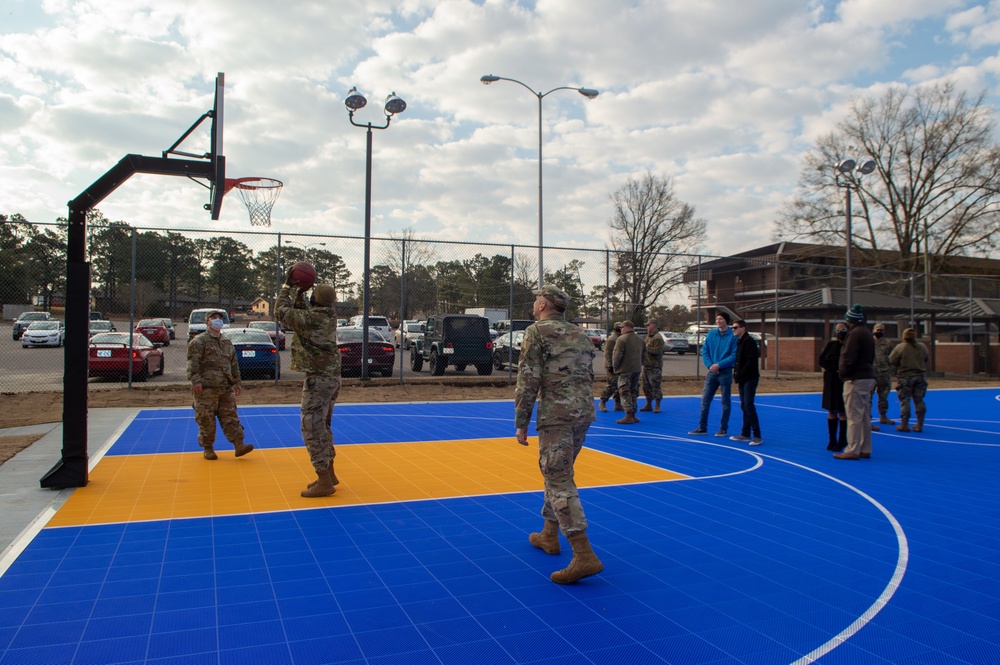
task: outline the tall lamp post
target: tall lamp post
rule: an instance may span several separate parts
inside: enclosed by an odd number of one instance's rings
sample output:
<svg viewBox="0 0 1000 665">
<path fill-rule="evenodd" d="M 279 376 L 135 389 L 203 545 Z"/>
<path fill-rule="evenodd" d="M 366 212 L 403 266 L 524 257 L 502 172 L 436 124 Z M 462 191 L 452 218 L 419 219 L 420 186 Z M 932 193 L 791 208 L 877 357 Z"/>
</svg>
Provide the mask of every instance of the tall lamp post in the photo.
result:
<svg viewBox="0 0 1000 665">
<path fill-rule="evenodd" d="M 846 224 L 846 276 L 847 308 L 852 307 L 854 303 L 853 299 L 852 230 L 851 192 L 858 190 L 862 176 L 872 173 L 876 169 L 876 164 L 873 160 L 869 160 L 860 165 L 853 159 L 844 159 L 835 165 L 836 177 L 836 186 L 846 189 L 846 204 L 845 208 Z"/>
<path fill-rule="evenodd" d="M 485 86 L 497 81 L 509 81 L 520 85 L 537 97 L 538 101 L 538 260 L 539 268 L 538 288 L 542 287 L 544 283 L 543 252 L 543 213 L 542 144 L 543 133 L 542 114 L 542 101 L 544 97 L 558 90 L 574 90 L 589 99 L 595 99 L 599 94 L 598 90 L 582 87 L 562 86 L 554 88 L 544 93 L 538 92 L 519 80 L 491 75 L 484 75 L 479 79 Z"/>
<path fill-rule="evenodd" d="M 367 128 L 366 159 L 366 183 L 365 206 L 364 249 L 362 332 L 362 355 L 361 378 L 366 381 L 369 377 L 368 368 L 368 348 L 370 293 L 370 250 L 371 228 L 371 189 L 372 143 L 373 129 L 385 129 L 389 127 L 392 117 L 406 110 L 406 103 L 393 92 L 386 98 L 383 110 L 385 117 L 385 125 L 361 124 L 354 121 L 354 112 L 367 106 L 367 99 L 359 93 L 356 87 L 352 87 L 344 101 L 349 114 L 349 122 L 356 127 Z"/>
<path fill-rule="evenodd" d="M 315 247 L 326 247 L 326 242 L 306 243 L 302 243 L 290 240 L 284 240 L 285 244 L 299 247 L 303 249 L 305 261 L 309 261 L 310 254 L 310 250 Z"/>
</svg>

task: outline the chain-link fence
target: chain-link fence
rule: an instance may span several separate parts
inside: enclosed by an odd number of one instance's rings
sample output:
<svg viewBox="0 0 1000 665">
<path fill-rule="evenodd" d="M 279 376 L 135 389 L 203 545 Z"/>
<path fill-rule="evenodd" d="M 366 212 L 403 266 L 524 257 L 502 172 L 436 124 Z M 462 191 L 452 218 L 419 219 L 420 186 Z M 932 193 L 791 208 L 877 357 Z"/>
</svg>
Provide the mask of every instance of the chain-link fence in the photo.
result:
<svg viewBox="0 0 1000 665">
<path fill-rule="evenodd" d="M 301 379 L 289 366 L 287 335 L 273 324 L 273 305 L 288 266 L 303 259 L 315 265 L 319 282 L 335 285 L 338 317 L 349 321 L 363 312 L 387 318 L 391 328 L 438 313 L 479 313 L 495 321 L 529 319 L 538 278 L 538 247 L 424 240 L 408 236 L 370 239 L 332 235 L 261 232 L 178 231 L 103 223 L 89 225 L 87 250 L 91 268 L 93 318 L 107 320 L 118 331 L 153 329 L 149 322 L 162 319 L 169 336 L 157 342 L 152 365 L 131 375 L 91 377 L 91 389 L 118 388 L 143 380 L 166 383 L 185 383 L 185 341 L 198 329 L 191 312 L 209 307 L 227 310 L 231 328 L 262 327 L 274 339 L 273 369 L 248 376 L 255 380 Z M 721 310 L 746 320 L 762 347 L 762 369 L 775 375 L 818 371 L 817 356 L 851 301 L 864 305 L 870 323 L 883 322 L 890 338 L 900 339 L 903 329 L 914 326 L 932 349 L 932 371 L 972 376 L 1000 374 L 997 331 L 1000 324 L 1000 279 L 855 267 L 850 278 L 834 248 L 799 245 L 797 254 L 780 245 L 736 257 L 628 255 L 608 250 L 543 248 L 545 281 L 563 288 L 573 299 L 567 317 L 587 328 L 609 330 L 614 321 L 659 319 L 662 329 L 685 334 L 689 352 L 667 355 L 664 375 L 701 376 L 704 371 L 697 353 L 701 339 Z M 60 390 L 63 370 L 62 338 L 56 334 L 37 342 L 16 319 L 25 311 L 62 320 L 65 288 L 65 228 L 57 224 L 29 224 L 23 221 L 0 223 L 0 300 L 4 302 L 3 322 L 13 340 L 0 349 L 0 391 Z M 394 350 L 393 376 L 403 383 L 422 375 L 412 370 L 405 341 L 397 332 L 390 341 Z M 997 262 L 982 262 L 983 271 L 997 273 Z M 603 362 L 598 353 L 594 373 L 604 375 Z M 512 381 L 509 362 L 496 363 Z M 458 373 L 476 374 L 475 367 Z"/>
</svg>

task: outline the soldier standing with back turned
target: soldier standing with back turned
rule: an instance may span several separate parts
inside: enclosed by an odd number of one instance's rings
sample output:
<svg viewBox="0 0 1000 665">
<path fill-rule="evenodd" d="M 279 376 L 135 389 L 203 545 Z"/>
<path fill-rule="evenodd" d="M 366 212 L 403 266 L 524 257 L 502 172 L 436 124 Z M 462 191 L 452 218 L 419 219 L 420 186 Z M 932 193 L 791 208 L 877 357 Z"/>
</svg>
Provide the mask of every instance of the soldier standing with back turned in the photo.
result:
<svg viewBox="0 0 1000 665">
<path fill-rule="evenodd" d="M 527 327 L 521 346 L 515 402 L 515 422 L 517 442 L 527 447 L 527 430 L 536 398 L 539 402 L 536 424 L 539 443 L 539 464 L 545 487 L 542 515 L 545 521 L 541 533 L 530 533 L 528 542 L 547 553 L 555 556 L 561 552 L 558 534 L 560 527 L 572 546 L 573 557 L 568 567 L 550 574 L 552 582 L 569 584 L 602 571 L 604 567 L 592 549 L 586 531 L 587 523 L 574 479 L 574 463 L 581 450 L 591 423 L 596 420 L 593 393 L 593 374 L 594 344 L 581 328 L 562 319 L 570 298 L 555 286 L 547 285 L 536 291 L 533 311 L 537 322 Z"/>
<path fill-rule="evenodd" d="M 658 331 L 658 323 L 650 320 L 647 324 L 647 332 L 641 377 L 643 392 L 646 398 L 646 404 L 639 411 L 660 413 L 661 409 L 662 391 L 661 385 L 665 343 Z M 655 400 L 655 409 L 652 407 Z"/>
<path fill-rule="evenodd" d="M 334 458 L 336 454 L 331 426 L 332 410 L 341 386 L 341 359 L 336 336 L 335 290 L 331 284 L 318 284 L 313 287 L 309 306 L 305 304 L 302 291 L 292 277 L 290 271 L 276 301 L 277 319 L 295 331 L 291 346 L 292 369 L 305 372 L 301 403 L 301 430 L 304 442 L 318 479 L 301 492 L 301 497 L 312 498 L 327 496 L 335 493 L 335 486 L 340 483 L 334 472 Z"/>
<path fill-rule="evenodd" d="M 620 401 L 620 395 L 618 387 L 618 380 L 613 368 L 613 358 L 617 339 L 620 337 L 622 322 L 614 322 L 613 331 L 608 337 L 605 342 L 603 353 L 604 353 L 604 365 L 606 376 L 607 385 L 602 392 L 600 399 L 599 406 L 600 411 L 607 412 L 606 404 L 609 399 L 614 399 L 614 411 L 624 411 Z"/>
</svg>

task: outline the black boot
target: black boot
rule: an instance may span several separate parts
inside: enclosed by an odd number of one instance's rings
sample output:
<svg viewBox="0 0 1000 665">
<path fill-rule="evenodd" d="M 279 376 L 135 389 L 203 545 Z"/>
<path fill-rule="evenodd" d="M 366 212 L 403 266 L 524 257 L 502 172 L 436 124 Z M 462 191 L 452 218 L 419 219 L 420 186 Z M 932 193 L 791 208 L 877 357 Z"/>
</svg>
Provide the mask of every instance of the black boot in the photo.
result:
<svg viewBox="0 0 1000 665">
<path fill-rule="evenodd" d="M 837 441 L 837 433 L 838 419 L 828 419 L 828 432 L 829 436 L 827 450 L 834 451 L 838 451 L 842 450 Z"/>
<path fill-rule="evenodd" d="M 840 426 L 839 435 L 838 439 L 839 451 L 843 451 L 848 445 L 847 436 L 848 422 L 845 418 L 845 420 L 839 420 Z"/>
</svg>

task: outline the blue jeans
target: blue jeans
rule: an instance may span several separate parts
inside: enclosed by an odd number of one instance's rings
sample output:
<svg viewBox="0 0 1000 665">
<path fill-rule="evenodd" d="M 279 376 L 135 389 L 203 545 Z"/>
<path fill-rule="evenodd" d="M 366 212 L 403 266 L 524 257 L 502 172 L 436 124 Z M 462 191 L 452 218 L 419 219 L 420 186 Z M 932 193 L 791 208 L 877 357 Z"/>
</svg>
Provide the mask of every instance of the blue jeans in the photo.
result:
<svg viewBox="0 0 1000 665">
<path fill-rule="evenodd" d="M 753 436 L 758 438 L 762 437 L 757 413 L 754 401 L 756 392 L 759 382 L 759 377 L 749 379 L 738 385 L 741 407 L 743 414 L 743 418 L 741 435 L 747 437 Z"/>
<path fill-rule="evenodd" d="M 720 370 L 719 374 L 707 373 L 701 400 L 701 408 L 699 422 L 699 429 L 707 430 L 709 408 L 716 393 L 721 386 L 722 415 L 720 426 L 720 430 L 727 430 L 731 409 L 732 368 Z"/>
</svg>

